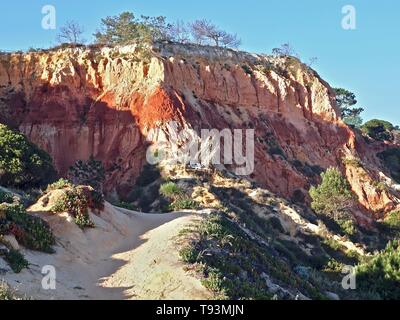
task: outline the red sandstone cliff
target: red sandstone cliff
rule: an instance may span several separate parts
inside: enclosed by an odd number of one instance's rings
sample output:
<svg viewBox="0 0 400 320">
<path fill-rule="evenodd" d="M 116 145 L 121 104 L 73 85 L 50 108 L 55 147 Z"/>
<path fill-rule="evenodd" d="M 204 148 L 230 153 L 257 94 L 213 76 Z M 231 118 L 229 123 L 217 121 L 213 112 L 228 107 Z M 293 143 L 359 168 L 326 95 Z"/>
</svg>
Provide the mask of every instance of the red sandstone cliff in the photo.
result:
<svg viewBox="0 0 400 320">
<path fill-rule="evenodd" d="M 382 144 L 367 145 L 362 137 L 358 137 L 339 119 L 332 89 L 316 73 L 295 59 L 274 58 L 214 48 L 185 45 L 161 44 L 155 46 L 150 56 L 137 53 L 133 47 L 114 49 L 63 49 L 46 52 L 0 55 L 0 107 L 3 111 L 1 120 L 16 125 L 35 142 L 51 154 L 60 173 L 64 174 L 70 165 L 79 159 L 86 159 L 93 155 L 104 162 L 107 172 L 106 190 L 121 192 L 129 190 L 145 161 L 146 137 L 149 129 L 161 126 L 170 120 L 176 120 L 182 125 L 198 130 L 202 128 L 254 128 L 256 133 L 255 152 L 255 171 L 251 177 L 280 195 L 301 200 L 311 184 L 318 182 L 318 170 L 333 166 L 339 166 L 347 176 L 360 202 L 361 208 L 373 213 L 378 217 L 397 206 L 398 202 L 394 192 L 379 189 L 375 183 L 382 175 L 379 161 L 375 154 L 384 148 Z M 350 160 L 343 162 L 344 158 L 362 160 L 362 167 L 352 165 Z"/>
</svg>

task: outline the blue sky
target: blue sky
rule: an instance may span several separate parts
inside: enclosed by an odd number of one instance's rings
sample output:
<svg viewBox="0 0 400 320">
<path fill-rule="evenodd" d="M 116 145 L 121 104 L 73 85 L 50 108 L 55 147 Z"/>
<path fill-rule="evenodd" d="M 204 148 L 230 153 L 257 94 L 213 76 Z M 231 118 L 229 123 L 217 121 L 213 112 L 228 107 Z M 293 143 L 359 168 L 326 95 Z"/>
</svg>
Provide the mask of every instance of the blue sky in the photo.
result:
<svg viewBox="0 0 400 320">
<path fill-rule="evenodd" d="M 284 42 L 290 42 L 296 49 L 304 60 L 314 56 L 319 58 L 314 68 L 333 86 L 340 86 L 355 92 L 359 101 L 359 105 L 365 108 L 364 119 L 381 118 L 400 125 L 400 103 L 396 92 L 400 89 L 400 40 L 400 0 L 285 0 L 206 0 L 198 1 L 176 0 L 120 0 L 116 1 L 104 0 L 15 0 L 11 1 L 1 0 L 0 5 L 0 50 L 14 50 L 32 47 L 48 47 L 55 44 L 56 31 L 45 30 L 41 28 L 42 15 L 41 10 L 44 5 L 55 5 L 57 12 L 57 28 L 68 20 L 78 20 L 86 29 L 86 39 L 92 40 L 92 33 L 98 28 L 101 17 L 115 15 L 123 11 L 128 11 L 151 16 L 164 15 L 172 22 L 178 19 L 188 21 L 200 18 L 207 18 L 229 31 L 238 33 L 243 42 L 241 49 L 254 52 L 267 53 Z M 356 8 L 357 30 L 345 30 L 341 28 L 342 7 L 349 4 Z"/>
</svg>

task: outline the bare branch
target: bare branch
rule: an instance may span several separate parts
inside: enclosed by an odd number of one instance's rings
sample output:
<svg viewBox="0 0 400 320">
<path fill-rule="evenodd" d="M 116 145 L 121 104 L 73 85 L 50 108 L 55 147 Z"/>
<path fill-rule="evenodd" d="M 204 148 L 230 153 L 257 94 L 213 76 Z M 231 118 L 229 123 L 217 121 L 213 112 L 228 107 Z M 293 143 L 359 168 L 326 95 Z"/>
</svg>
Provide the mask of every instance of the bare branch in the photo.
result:
<svg viewBox="0 0 400 320">
<path fill-rule="evenodd" d="M 58 42 L 63 43 L 78 44 L 84 42 L 84 41 L 81 37 L 84 32 L 84 28 L 76 22 L 72 21 L 68 21 L 64 26 L 60 28 L 60 32 L 57 37 Z"/>
<path fill-rule="evenodd" d="M 175 41 L 181 43 L 186 43 L 190 42 L 190 34 L 187 25 L 183 21 L 177 20 L 172 26 L 170 30 L 170 36 L 172 41 Z"/>
<path fill-rule="evenodd" d="M 218 47 L 224 46 L 225 47 L 232 47 L 237 48 L 241 43 L 236 34 L 230 34 L 225 31 L 220 29 L 209 21 L 204 19 L 200 20 L 197 20 L 190 24 L 190 30 L 194 41 L 198 44 L 210 44 L 214 45 Z"/>
</svg>

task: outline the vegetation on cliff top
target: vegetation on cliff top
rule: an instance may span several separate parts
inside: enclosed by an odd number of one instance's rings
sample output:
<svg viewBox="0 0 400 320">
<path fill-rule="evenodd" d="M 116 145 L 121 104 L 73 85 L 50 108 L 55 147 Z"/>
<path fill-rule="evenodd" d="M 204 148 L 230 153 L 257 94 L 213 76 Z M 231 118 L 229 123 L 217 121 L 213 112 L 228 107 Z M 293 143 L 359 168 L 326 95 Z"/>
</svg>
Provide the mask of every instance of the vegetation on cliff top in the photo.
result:
<svg viewBox="0 0 400 320">
<path fill-rule="evenodd" d="M 212 44 L 218 47 L 239 47 L 240 41 L 235 34 L 231 34 L 221 29 L 211 22 L 204 19 L 194 21 L 193 23 L 186 24 L 179 21 L 173 24 L 167 22 L 166 17 L 162 16 L 153 17 L 143 16 L 136 18 L 133 12 L 123 12 L 117 16 L 109 17 L 101 20 L 101 29 L 94 34 L 97 43 L 108 45 L 123 45 L 132 43 L 136 43 L 140 44 L 166 40 L 187 43 L 191 42 L 199 44 Z"/>
</svg>

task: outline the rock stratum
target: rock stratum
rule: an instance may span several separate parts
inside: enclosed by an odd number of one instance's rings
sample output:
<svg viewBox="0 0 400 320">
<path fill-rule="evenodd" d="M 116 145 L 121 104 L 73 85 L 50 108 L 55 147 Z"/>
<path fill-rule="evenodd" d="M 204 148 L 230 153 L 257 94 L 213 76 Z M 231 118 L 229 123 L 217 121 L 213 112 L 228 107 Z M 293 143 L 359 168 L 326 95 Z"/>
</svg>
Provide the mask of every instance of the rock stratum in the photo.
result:
<svg viewBox="0 0 400 320">
<path fill-rule="evenodd" d="M 122 195 L 130 190 L 146 161 L 147 137 L 152 128 L 160 128 L 167 133 L 167 122 L 176 121 L 181 128 L 205 129 L 250 128 L 255 130 L 255 168 L 251 178 L 278 195 L 300 202 L 309 202 L 307 189 L 318 182 L 320 172 L 331 166 L 338 166 L 347 177 L 359 201 L 359 207 L 355 212 L 361 221 L 367 221 L 368 217 L 382 218 L 385 213 L 395 209 L 399 203 L 398 195 L 377 154 L 393 146 L 382 142 L 366 142 L 365 138 L 345 125 L 339 116 L 333 90 L 316 72 L 293 57 L 272 57 L 210 47 L 161 43 L 155 45 L 147 52 L 133 46 L 114 48 L 63 48 L 37 52 L 0 54 L 0 99 L 1 121 L 18 128 L 34 142 L 50 153 L 60 174 L 65 175 L 69 167 L 77 160 L 87 159 L 91 156 L 103 161 L 106 171 L 106 192 Z M 380 188 L 377 182 L 383 179 L 389 188 Z M 355 161 L 363 165 L 354 165 Z"/>
</svg>

